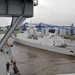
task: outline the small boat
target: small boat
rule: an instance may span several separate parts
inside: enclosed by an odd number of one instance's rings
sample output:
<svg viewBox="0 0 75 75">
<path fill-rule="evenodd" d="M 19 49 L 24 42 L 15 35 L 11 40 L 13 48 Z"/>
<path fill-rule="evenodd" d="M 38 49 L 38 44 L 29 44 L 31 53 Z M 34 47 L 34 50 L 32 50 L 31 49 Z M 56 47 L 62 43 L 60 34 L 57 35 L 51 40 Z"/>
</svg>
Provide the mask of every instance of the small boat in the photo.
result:
<svg viewBox="0 0 75 75">
<path fill-rule="evenodd" d="M 54 52 L 62 54 L 75 56 L 75 48 L 73 47 L 67 46 L 67 45 L 64 38 L 63 39 L 60 35 L 56 34 L 56 30 L 55 29 L 51 29 L 47 32 L 49 33 L 45 33 L 45 29 L 43 27 L 42 32 L 38 32 L 36 28 L 34 27 L 30 27 L 23 33 L 18 34 L 16 37 L 13 37 L 15 42 L 19 42 L 18 43 L 30 46 L 42 49 Z"/>
</svg>

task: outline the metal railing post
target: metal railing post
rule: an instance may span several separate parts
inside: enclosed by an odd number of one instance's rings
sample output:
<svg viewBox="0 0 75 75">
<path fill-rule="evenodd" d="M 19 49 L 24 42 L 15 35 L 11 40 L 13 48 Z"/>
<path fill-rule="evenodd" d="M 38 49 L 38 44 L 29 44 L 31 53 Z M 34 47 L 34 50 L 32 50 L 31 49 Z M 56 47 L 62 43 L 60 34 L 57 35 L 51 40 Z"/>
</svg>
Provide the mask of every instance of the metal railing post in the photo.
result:
<svg viewBox="0 0 75 75">
<path fill-rule="evenodd" d="M 4 45 L 7 41 L 9 37 L 10 37 L 14 30 L 18 25 L 23 23 L 23 21 L 27 18 L 23 18 L 23 16 L 18 17 L 16 20 L 15 20 L 13 24 L 7 32 L 2 39 L 0 43 L 0 51 Z"/>
</svg>

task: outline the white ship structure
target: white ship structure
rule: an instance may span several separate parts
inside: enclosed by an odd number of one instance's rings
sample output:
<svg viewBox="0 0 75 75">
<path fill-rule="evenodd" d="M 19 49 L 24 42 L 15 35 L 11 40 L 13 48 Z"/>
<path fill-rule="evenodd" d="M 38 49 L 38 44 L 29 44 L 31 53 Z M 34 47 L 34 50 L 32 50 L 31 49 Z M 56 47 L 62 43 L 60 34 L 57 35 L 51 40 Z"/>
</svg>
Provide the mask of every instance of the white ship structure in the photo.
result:
<svg viewBox="0 0 75 75">
<path fill-rule="evenodd" d="M 55 29 L 51 29 L 47 32 L 49 33 L 45 33 L 45 29 L 43 27 L 42 32 L 37 32 L 37 29 L 34 27 L 30 27 L 23 33 L 18 34 L 15 38 L 14 36 L 14 41 L 22 44 L 34 47 L 46 50 L 58 53 L 61 53 L 62 54 L 75 56 L 75 48 L 70 46 L 67 46 L 67 45 L 64 38 L 61 37 L 57 34 Z"/>
</svg>

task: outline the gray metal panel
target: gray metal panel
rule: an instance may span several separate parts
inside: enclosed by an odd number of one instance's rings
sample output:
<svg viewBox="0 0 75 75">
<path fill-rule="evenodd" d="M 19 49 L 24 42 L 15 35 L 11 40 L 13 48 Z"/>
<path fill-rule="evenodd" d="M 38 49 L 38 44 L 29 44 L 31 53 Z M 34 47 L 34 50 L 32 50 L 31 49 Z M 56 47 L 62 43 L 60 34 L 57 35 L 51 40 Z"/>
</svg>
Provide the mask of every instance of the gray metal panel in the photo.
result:
<svg viewBox="0 0 75 75">
<path fill-rule="evenodd" d="M 0 3 L 0 14 L 5 14 L 6 10 L 6 7 L 5 0 L 1 0 Z"/>
<path fill-rule="evenodd" d="M 27 15 L 31 16 L 32 15 L 33 17 L 33 3 L 28 1 L 25 5 L 24 14 Z"/>
<path fill-rule="evenodd" d="M 22 14 L 22 2 L 18 1 L 9 1 L 8 4 L 8 14 L 14 14 L 12 15 L 18 14 Z"/>
<path fill-rule="evenodd" d="M 31 0 L 0 0 L 0 16 L 9 16 L 7 17 L 16 16 L 22 16 L 20 15 L 27 17 L 32 17 L 33 15 L 33 1 Z"/>
</svg>

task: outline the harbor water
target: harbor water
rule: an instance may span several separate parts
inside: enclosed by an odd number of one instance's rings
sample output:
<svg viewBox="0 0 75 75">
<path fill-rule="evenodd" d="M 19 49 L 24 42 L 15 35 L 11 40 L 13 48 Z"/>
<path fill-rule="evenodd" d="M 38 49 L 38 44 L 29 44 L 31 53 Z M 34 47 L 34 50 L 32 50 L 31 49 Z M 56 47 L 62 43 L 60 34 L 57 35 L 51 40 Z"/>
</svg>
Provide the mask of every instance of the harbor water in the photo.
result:
<svg viewBox="0 0 75 75">
<path fill-rule="evenodd" d="M 14 42 L 13 41 L 12 37 L 11 39 L 10 39 L 13 45 L 12 49 L 13 59 L 16 60 L 18 68 L 21 74 L 22 75 L 49 75 L 64 74 L 71 73 L 75 73 L 75 57 L 71 56 L 64 55 L 56 53 L 53 52 L 40 49 L 27 46 Z M 0 73 L 2 72 L 3 74 L 0 75 L 5 75 L 5 71 L 4 73 L 5 70 L 5 68 L 4 64 L 6 63 L 4 63 L 6 59 L 5 58 L 3 55 L 4 58 L 1 60 L 2 57 L 0 57 L 0 64 L 1 62 L 0 67 Z M 4 71 L 2 69 L 3 66 L 4 70 Z M 2 64 L 4 65 L 1 65 Z"/>
</svg>

